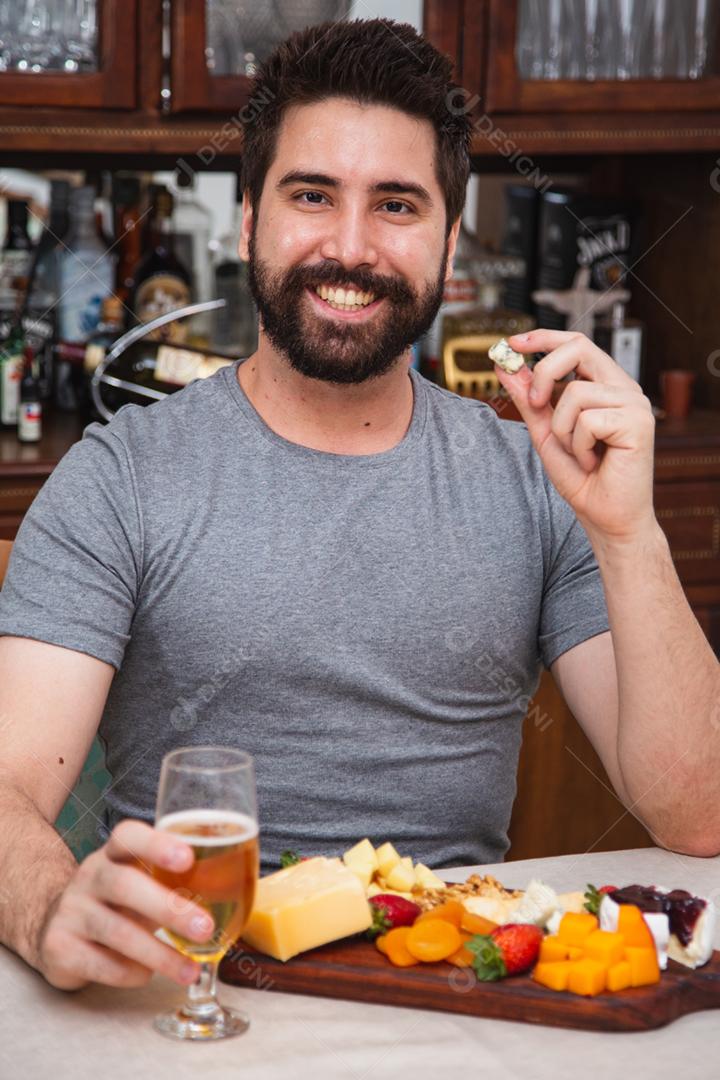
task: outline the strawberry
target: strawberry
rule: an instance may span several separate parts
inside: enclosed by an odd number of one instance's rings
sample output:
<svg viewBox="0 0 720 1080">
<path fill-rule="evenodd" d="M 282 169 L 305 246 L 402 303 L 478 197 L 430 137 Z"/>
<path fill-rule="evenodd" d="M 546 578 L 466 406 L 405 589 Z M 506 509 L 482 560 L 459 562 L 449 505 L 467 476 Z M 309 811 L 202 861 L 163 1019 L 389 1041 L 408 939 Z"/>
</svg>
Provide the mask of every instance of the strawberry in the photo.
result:
<svg viewBox="0 0 720 1080">
<path fill-rule="evenodd" d="M 604 885 L 598 889 L 593 885 L 588 883 L 585 895 L 585 902 L 584 906 L 587 911 L 598 916 L 601 899 L 603 895 L 615 892 L 617 887 L 612 885 Z"/>
<path fill-rule="evenodd" d="M 410 926 L 421 913 L 421 908 L 416 904 L 402 897 L 389 894 L 378 894 L 370 898 L 369 902 L 373 910 L 373 925 L 368 931 L 368 935 L 371 939 L 392 929 L 403 926 Z"/>
<path fill-rule="evenodd" d="M 475 935 L 464 947 L 474 955 L 473 968 L 480 981 L 495 981 L 510 975 L 519 974 L 528 970 L 534 965 L 538 957 L 541 942 L 544 935 L 541 928 L 532 924 L 504 924 L 492 931 L 490 935 Z"/>
</svg>

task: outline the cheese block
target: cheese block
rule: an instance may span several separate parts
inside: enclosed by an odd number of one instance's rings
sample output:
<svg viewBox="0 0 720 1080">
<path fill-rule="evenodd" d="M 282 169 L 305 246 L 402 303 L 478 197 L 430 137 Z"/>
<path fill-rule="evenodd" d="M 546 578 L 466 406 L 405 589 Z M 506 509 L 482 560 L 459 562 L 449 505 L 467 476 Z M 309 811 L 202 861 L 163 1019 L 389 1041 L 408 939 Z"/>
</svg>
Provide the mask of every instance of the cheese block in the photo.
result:
<svg viewBox="0 0 720 1080">
<path fill-rule="evenodd" d="M 254 906 L 242 937 L 248 945 L 281 961 L 285 961 L 302 952 L 368 929 L 372 922 L 372 914 L 360 879 L 337 858 L 314 857 L 262 878 L 258 881 Z"/>
</svg>

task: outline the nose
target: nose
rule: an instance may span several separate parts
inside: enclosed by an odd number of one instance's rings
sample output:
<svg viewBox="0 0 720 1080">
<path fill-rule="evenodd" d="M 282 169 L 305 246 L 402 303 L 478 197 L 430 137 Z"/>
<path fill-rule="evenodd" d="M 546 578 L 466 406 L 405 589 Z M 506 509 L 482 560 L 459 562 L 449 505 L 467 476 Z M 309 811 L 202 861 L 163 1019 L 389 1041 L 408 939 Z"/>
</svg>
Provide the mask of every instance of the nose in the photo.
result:
<svg viewBox="0 0 720 1080">
<path fill-rule="evenodd" d="M 363 208 L 359 206 L 348 205 L 338 210 L 327 222 L 327 228 L 319 251 L 324 259 L 336 261 L 349 270 L 362 266 L 374 267 L 377 263 L 378 258 L 375 241 L 372 235 L 372 227 Z"/>
</svg>

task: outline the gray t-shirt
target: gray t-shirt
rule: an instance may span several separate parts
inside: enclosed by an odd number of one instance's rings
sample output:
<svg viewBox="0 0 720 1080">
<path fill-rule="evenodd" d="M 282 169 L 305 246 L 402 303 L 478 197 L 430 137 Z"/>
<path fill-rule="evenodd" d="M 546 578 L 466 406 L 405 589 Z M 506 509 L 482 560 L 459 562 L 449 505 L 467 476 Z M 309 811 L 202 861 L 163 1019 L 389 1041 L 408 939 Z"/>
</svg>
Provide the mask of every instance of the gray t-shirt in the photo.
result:
<svg viewBox="0 0 720 1080">
<path fill-rule="evenodd" d="M 108 825 L 127 815 L 152 820 L 162 755 L 179 745 L 219 743 L 242 747 L 256 757 L 263 866 L 275 865 L 282 849 L 334 855 L 367 834 L 376 844 L 390 838 L 402 852 L 435 866 L 500 861 L 506 850 L 523 718 L 543 665 L 609 627 L 599 573 L 583 528 L 547 479 L 524 425 L 500 420 L 489 406 L 440 390 L 413 371 L 413 418 L 404 439 L 389 451 L 363 456 L 326 453 L 289 442 L 268 428 L 239 386 L 235 364 L 149 408 L 125 407 L 107 427 L 93 425 L 62 460 L 33 503 L 21 527 L 0 603 L 0 634 L 35 638 L 93 655 L 117 667 L 100 728 L 113 783 L 106 795 Z"/>
</svg>

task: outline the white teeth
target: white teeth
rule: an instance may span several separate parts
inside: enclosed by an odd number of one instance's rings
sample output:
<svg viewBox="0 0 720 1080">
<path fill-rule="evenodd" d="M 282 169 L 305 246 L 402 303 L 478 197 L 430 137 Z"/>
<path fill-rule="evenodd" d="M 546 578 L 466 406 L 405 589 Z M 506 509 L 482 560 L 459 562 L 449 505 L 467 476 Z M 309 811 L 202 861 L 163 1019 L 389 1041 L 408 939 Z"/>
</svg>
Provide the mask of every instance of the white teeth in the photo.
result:
<svg viewBox="0 0 720 1080">
<path fill-rule="evenodd" d="M 315 288 L 316 293 L 332 307 L 338 310 L 357 310 L 373 302 L 375 298 L 374 294 L 352 289 L 336 288 L 320 285 Z"/>
</svg>

